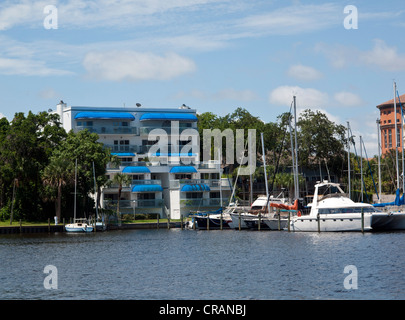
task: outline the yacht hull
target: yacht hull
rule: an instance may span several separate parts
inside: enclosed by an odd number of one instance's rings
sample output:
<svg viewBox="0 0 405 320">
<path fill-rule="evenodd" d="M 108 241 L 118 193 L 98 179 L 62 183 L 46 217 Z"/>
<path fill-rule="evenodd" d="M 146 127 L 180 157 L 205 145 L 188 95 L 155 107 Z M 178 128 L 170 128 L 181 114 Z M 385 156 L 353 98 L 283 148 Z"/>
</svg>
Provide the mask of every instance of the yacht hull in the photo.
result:
<svg viewBox="0 0 405 320">
<path fill-rule="evenodd" d="M 315 217 L 308 216 L 294 217 L 291 220 L 290 225 L 291 231 L 326 232 L 360 231 L 371 231 L 372 229 L 371 224 L 372 214 L 364 214 L 364 218 L 362 222 L 361 214 L 352 214 L 346 213 L 344 214 L 321 214 L 319 220 Z"/>
<path fill-rule="evenodd" d="M 377 231 L 392 230 L 405 230 L 405 212 L 381 212 L 377 213 L 373 213 L 371 225 L 372 229 Z"/>
</svg>

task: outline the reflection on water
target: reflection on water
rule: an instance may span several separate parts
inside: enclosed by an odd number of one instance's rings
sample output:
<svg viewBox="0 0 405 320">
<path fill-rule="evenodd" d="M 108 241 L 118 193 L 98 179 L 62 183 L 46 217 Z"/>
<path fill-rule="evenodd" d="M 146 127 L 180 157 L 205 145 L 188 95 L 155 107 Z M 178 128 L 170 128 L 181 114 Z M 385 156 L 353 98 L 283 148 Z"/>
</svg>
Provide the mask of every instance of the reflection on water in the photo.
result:
<svg viewBox="0 0 405 320">
<path fill-rule="evenodd" d="M 401 269 L 405 262 L 405 233 L 296 233 L 264 231 L 260 232 L 227 230 L 201 231 L 173 229 L 165 230 L 135 230 L 85 234 L 44 234 L 0 235 L 0 298 L 6 299 L 225 299 L 404 299 L 405 278 Z M 43 272 L 45 265 L 54 265 L 57 269 L 58 290 L 46 290 L 43 283 L 47 275 Z M 345 277 L 344 268 L 349 265 L 356 266 L 358 273 L 358 289 L 347 290 L 344 286 Z"/>
</svg>

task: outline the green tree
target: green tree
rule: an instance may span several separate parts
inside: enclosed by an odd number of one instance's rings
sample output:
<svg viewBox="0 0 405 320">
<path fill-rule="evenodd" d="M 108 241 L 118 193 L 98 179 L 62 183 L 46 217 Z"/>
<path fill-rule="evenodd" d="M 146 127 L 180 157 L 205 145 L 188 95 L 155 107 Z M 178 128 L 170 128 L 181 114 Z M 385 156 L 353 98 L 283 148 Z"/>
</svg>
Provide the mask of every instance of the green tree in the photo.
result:
<svg viewBox="0 0 405 320">
<path fill-rule="evenodd" d="M 131 179 L 130 176 L 127 175 L 122 173 L 116 173 L 113 178 L 111 183 L 118 184 L 118 192 L 117 211 L 117 216 L 119 224 L 120 224 L 120 202 L 122 191 L 123 186 L 129 185 L 131 183 Z"/>
</svg>

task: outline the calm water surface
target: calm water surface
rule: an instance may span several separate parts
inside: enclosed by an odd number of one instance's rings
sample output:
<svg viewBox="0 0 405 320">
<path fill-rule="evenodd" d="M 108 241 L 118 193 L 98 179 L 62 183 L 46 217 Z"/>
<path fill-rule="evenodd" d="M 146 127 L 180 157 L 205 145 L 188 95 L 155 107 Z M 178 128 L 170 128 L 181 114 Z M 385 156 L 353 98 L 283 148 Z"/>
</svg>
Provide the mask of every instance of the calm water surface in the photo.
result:
<svg viewBox="0 0 405 320">
<path fill-rule="evenodd" d="M 232 230 L 202 231 L 172 229 L 162 230 L 138 230 L 101 232 L 89 234 L 64 234 L 0 235 L 0 299 L 147 299 L 151 300 L 180 299 L 383 299 L 405 299 L 405 232 L 379 233 L 294 233 L 271 231 L 236 231 Z M 58 289 L 44 289 L 44 268 L 47 264 L 57 267 Z M 345 289 L 344 280 L 349 274 L 343 271 L 348 264 L 357 267 L 357 289 Z"/>
</svg>

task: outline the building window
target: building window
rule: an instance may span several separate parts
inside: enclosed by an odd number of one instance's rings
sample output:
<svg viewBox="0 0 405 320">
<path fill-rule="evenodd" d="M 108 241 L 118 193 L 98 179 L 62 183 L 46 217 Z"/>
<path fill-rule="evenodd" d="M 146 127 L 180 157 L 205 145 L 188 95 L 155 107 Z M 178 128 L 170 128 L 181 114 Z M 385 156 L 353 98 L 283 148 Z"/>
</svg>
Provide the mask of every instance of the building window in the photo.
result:
<svg viewBox="0 0 405 320">
<path fill-rule="evenodd" d="M 388 130 L 388 136 L 389 148 L 392 148 L 392 130 Z"/>
<path fill-rule="evenodd" d="M 384 136 L 384 147 L 386 150 L 387 146 L 387 130 L 384 130 L 384 134 L 383 132 Z"/>
<path fill-rule="evenodd" d="M 201 192 L 186 192 L 186 199 L 201 199 L 203 196 Z"/>
</svg>

